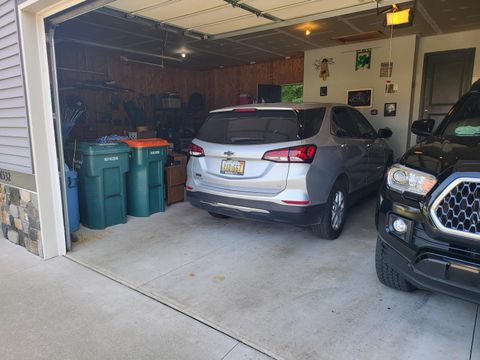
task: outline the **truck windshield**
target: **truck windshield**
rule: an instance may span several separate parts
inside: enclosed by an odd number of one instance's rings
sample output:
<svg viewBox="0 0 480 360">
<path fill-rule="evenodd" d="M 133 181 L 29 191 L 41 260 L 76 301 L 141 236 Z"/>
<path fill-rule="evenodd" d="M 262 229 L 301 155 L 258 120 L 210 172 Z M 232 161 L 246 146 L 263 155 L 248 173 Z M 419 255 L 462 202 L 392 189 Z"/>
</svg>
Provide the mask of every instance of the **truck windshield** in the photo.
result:
<svg viewBox="0 0 480 360">
<path fill-rule="evenodd" d="M 458 108 L 454 109 L 452 113 L 450 113 L 438 129 L 438 133 L 443 136 L 468 137 L 480 137 L 480 93 L 474 93 L 467 96 L 461 103 Z"/>
<path fill-rule="evenodd" d="M 266 144 L 299 140 L 310 137 L 318 133 L 325 114 L 325 108 L 320 108 L 305 111 L 283 110 L 263 110 L 243 112 L 237 112 L 233 111 L 214 113 L 209 117 L 197 134 L 197 138 L 203 141 L 222 144 Z"/>
</svg>

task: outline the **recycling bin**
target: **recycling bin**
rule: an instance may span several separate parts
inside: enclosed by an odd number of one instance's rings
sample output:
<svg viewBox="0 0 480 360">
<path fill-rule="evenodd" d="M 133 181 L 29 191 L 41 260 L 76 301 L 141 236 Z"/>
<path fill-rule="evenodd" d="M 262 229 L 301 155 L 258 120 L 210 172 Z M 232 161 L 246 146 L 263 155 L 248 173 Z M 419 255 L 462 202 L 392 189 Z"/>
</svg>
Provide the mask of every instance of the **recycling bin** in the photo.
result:
<svg viewBox="0 0 480 360">
<path fill-rule="evenodd" d="M 167 160 L 167 152 L 169 144 L 166 140 L 155 138 L 149 139 L 121 140 L 130 147 L 131 152 L 130 163 L 130 170 L 127 176 L 127 204 L 128 214 L 137 217 L 147 217 L 154 213 L 165 211 L 164 167 Z"/>
<path fill-rule="evenodd" d="M 130 148 L 125 144 L 119 142 L 102 144 L 91 142 L 80 142 L 77 147 L 77 155 L 75 161 L 75 167 L 78 173 L 79 181 L 78 187 L 79 195 L 80 221 L 87 227 L 93 229 L 103 229 L 109 226 L 126 222 L 127 191 L 126 190 L 126 175 L 129 169 L 129 160 Z"/>
<path fill-rule="evenodd" d="M 78 179 L 77 172 L 69 169 L 65 163 L 65 172 L 66 190 L 67 202 L 69 225 L 69 229 L 71 233 L 72 233 L 78 230 L 80 225 L 79 207 L 78 198 Z"/>
</svg>

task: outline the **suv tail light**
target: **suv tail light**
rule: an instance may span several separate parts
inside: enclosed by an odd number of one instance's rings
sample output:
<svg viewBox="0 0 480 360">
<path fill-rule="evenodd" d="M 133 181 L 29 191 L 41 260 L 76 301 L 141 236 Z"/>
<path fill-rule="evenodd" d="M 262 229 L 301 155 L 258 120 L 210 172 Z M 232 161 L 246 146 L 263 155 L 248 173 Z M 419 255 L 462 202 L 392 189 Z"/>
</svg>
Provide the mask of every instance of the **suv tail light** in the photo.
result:
<svg viewBox="0 0 480 360">
<path fill-rule="evenodd" d="M 204 152 L 203 148 L 193 143 L 190 143 L 188 147 L 189 153 L 192 156 L 196 157 L 200 157 L 204 156 Z"/>
<path fill-rule="evenodd" d="M 317 147 L 314 145 L 303 145 L 293 147 L 280 149 L 269 151 L 264 154 L 262 159 L 275 162 L 298 163 L 311 163 L 315 155 Z"/>
</svg>

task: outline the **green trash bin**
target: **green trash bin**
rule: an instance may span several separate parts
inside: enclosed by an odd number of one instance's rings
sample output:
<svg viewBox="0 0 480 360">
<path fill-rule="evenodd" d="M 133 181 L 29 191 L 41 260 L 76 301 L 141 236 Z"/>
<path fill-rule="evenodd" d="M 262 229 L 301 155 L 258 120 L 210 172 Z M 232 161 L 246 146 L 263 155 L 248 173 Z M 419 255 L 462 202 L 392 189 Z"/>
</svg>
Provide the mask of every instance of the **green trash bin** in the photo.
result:
<svg viewBox="0 0 480 360">
<path fill-rule="evenodd" d="M 147 217 L 154 213 L 165 211 L 164 169 L 167 158 L 168 142 L 162 139 L 152 138 L 154 139 L 123 140 L 131 149 L 130 170 L 127 176 L 127 204 L 128 214 L 137 217 Z"/>
<path fill-rule="evenodd" d="M 80 219 L 82 224 L 92 229 L 103 229 L 109 226 L 122 223 L 126 223 L 126 174 L 129 169 L 129 157 L 130 149 L 126 144 L 120 143 L 110 143 L 104 144 L 88 142 L 83 142 L 78 144 L 75 162 L 75 167 L 78 173 L 79 182 L 78 186 L 79 194 Z"/>
</svg>

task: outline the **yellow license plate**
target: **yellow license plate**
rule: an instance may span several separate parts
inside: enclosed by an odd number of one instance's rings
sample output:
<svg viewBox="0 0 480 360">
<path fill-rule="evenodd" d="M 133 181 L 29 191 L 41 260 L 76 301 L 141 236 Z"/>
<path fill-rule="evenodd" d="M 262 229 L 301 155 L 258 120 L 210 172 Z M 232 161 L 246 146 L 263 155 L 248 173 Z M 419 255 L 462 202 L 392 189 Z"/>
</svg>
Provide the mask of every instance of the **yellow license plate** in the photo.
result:
<svg viewBox="0 0 480 360">
<path fill-rule="evenodd" d="M 220 170 L 221 174 L 234 175 L 244 175 L 245 165 L 245 161 L 235 160 L 222 160 L 221 164 L 221 168 Z"/>
</svg>

